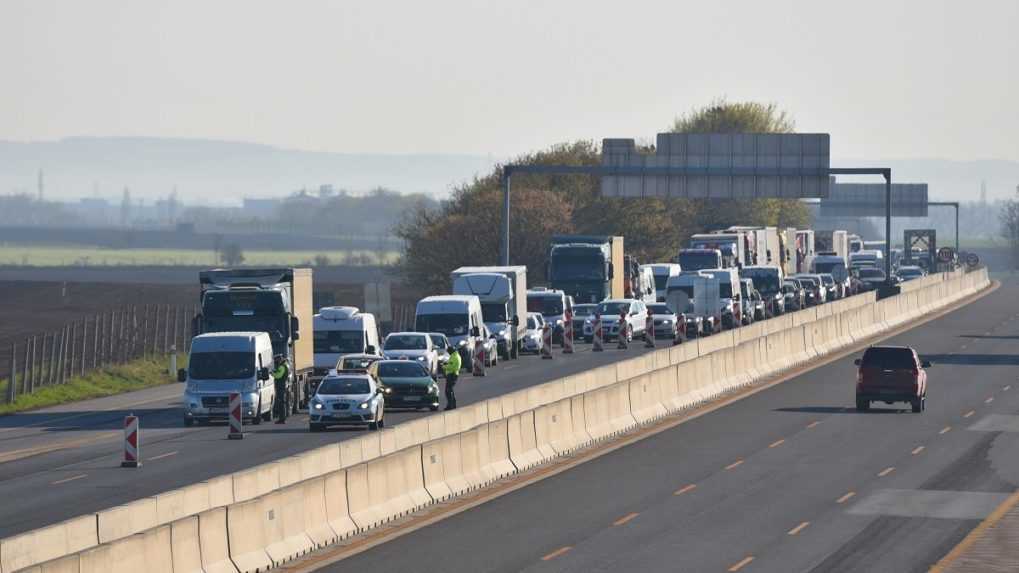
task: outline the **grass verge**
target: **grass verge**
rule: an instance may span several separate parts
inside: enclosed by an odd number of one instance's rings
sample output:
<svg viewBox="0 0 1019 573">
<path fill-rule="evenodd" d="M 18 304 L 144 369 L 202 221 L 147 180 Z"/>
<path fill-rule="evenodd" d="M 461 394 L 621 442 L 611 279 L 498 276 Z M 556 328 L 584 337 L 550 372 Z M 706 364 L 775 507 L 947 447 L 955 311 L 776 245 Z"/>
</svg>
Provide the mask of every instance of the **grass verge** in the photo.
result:
<svg viewBox="0 0 1019 573">
<path fill-rule="evenodd" d="M 66 384 L 41 387 L 31 394 L 18 395 L 14 403 L 5 404 L 8 380 L 0 380 L 0 415 L 8 414 L 89 399 L 103 397 L 146 388 L 175 382 L 176 377 L 167 373 L 168 357 L 155 358 L 139 359 L 120 365 L 116 365 L 93 371 L 82 377 L 73 377 Z M 186 366 L 186 360 L 179 357 L 178 362 L 182 368 Z"/>
</svg>

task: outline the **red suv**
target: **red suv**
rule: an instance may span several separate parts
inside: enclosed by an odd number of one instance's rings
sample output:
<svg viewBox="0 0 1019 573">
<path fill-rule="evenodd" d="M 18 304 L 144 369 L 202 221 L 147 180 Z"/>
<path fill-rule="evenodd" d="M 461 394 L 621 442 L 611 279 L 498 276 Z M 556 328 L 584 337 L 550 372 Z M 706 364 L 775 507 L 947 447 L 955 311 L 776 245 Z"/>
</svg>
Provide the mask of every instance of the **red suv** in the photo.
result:
<svg viewBox="0 0 1019 573">
<path fill-rule="evenodd" d="M 861 359 L 854 360 L 859 368 L 856 389 L 856 408 L 860 411 L 869 411 L 871 402 L 884 402 L 889 405 L 895 402 L 910 402 L 913 413 L 921 413 L 925 408 L 927 384 L 927 374 L 925 369 L 931 366 L 930 362 L 921 360 L 914 349 L 907 347 L 883 346 L 872 346 L 867 349 Z"/>
</svg>

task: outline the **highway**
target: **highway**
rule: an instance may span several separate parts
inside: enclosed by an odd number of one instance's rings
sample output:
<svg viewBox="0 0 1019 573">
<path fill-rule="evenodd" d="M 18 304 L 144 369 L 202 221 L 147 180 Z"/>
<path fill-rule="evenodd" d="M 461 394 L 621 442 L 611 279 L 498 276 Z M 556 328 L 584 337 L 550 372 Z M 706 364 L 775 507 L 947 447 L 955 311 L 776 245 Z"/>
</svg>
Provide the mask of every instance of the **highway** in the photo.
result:
<svg viewBox="0 0 1019 573">
<path fill-rule="evenodd" d="M 307 415 L 292 416 L 285 425 L 267 424 L 246 427 L 247 437 L 242 441 L 226 440 L 226 425 L 184 428 L 181 405 L 182 385 L 174 384 L 132 393 L 9 416 L 0 417 L 0 498 L 0 538 L 265 463 L 341 440 L 362 435 L 363 430 L 339 429 L 313 434 L 308 431 Z M 557 346 L 551 362 L 529 354 L 489 369 L 487 377 L 462 376 L 457 386 L 458 402 L 461 406 L 643 353 L 643 344 L 638 341 L 623 352 L 608 344 L 604 353 L 591 353 L 590 345 L 578 344 L 576 355 L 563 355 Z M 142 468 L 126 469 L 119 467 L 123 445 L 123 417 L 132 412 L 140 417 Z M 387 412 L 387 427 L 431 412 Z"/>
<path fill-rule="evenodd" d="M 1012 278 L 994 292 L 965 307 L 889 339 L 886 343 L 913 346 L 931 362 L 927 411 L 920 415 L 877 403 L 869 414 L 854 410 L 855 352 L 652 436 L 323 568 L 327 571 L 568 572 L 653 571 L 818 571 L 926 571 L 1015 489 L 1019 479 L 1019 379 L 1016 367 L 1019 363 L 1019 284 Z"/>
</svg>

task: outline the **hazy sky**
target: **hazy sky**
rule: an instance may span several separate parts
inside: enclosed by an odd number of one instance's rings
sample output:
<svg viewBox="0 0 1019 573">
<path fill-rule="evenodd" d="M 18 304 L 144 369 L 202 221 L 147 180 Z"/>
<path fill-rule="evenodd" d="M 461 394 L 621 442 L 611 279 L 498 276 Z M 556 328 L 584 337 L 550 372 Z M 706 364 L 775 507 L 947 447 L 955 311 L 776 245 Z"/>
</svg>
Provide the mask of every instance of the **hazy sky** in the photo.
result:
<svg viewBox="0 0 1019 573">
<path fill-rule="evenodd" d="M 852 2 L 802 1 L 550 1 L 334 0 L 330 1 L 176 0 L 1 0 L 0 5 L 0 140 L 36 140 L 78 135 L 145 135 L 229 139 L 311 150 L 350 152 L 442 152 L 511 155 L 576 138 L 633 137 L 650 139 L 678 114 L 720 96 L 776 102 L 794 115 L 800 131 L 829 131 L 835 158 L 1019 158 L 1019 1 L 931 1 L 857 0 Z"/>
</svg>

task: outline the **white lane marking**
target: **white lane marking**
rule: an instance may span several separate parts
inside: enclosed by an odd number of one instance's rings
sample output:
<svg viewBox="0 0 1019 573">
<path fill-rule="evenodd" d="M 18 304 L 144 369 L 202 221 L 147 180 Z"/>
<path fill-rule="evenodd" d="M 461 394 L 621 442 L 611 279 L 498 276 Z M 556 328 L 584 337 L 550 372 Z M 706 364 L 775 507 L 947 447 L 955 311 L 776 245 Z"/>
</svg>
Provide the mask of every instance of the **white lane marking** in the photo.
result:
<svg viewBox="0 0 1019 573">
<path fill-rule="evenodd" d="M 149 458 L 148 457 L 148 461 L 152 461 L 161 459 L 176 455 L 180 452 L 177 451 L 173 451 Z"/>
<path fill-rule="evenodd" d="M 87 473 L 78 475 L 63 479 L 52 482 L 50 485 L 58 485 L 66 483 L 87 477 Z"/>
</svg>

